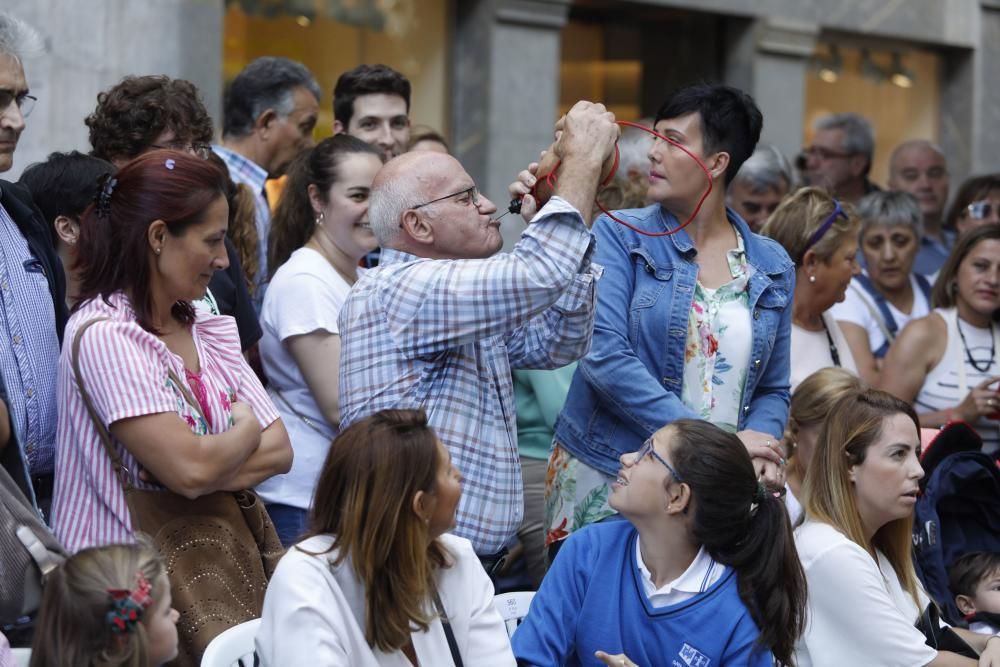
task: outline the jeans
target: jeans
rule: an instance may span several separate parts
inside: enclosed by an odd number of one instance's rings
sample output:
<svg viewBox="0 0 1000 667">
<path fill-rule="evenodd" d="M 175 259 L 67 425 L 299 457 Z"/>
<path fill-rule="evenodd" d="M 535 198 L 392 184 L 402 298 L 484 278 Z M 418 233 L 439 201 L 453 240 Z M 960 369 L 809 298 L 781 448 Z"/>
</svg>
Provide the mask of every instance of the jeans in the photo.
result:
<svg viewBox="0 0 1000 667">
<path fill-rule="evenodd" d="M 297 543 L 307 528 L 308 510 L 277 503 L 265 505 L 275 527 L 278 536 L 283 546 L 287 548 Z"/>
</svg>

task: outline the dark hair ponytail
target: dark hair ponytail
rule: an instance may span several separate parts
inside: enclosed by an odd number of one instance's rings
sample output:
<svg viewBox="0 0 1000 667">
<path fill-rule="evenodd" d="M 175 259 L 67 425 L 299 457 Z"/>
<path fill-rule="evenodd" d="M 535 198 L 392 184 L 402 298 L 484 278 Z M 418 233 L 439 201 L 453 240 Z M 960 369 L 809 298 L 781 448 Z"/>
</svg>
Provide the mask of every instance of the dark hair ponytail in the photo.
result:
<svg viewBox="0 0 1000 667">
<path fill-rule="evenodd" d="M 779 665 L 793 665 L 795 643 L 804 630 L 806 611 L 806 580 L 795 546 L 789 518 L 781 500 L 759 486 L 750 456 L 739 438 L 706 421 L 680 420 L 669 425 L 675 435 L 672 456 L 680 478 L 690 486 L 693 499 L 692 535 L 716 561 L 733 568 L 737 576 L 739 594 L 759 630 L 758 645 L 770 649 Z"/>
</svg>

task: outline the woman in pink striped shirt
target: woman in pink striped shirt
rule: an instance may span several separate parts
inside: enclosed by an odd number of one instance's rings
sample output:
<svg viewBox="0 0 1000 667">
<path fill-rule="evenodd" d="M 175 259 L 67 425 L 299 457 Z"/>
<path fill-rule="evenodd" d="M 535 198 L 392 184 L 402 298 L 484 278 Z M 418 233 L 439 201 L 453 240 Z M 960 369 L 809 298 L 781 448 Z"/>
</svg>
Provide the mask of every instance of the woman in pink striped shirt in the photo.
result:
<svg viewBox="0 0 1000 667">
<path fill-rule="evenodd" d="M 124 464 L 138 489 L 164 487 L 192 499 L 215 491 L 246 489 L 290 468 L 292 453 L 287 433 L 262 386 L 242 356 L 234 319 L 194 311 L 190 302 L 203 296 L 213 272 L 228 267 L 224 241 L 228 225 L 223 173 L 215 165 L 194 156 L 172 151 L 153 151 L 133 160 L 106 182 L 82 222 L 79 251 L 81 278 L 80 302 L 68 325 L 59 365 L 58 386 L 59 407 L 52 528 L 71 553 L 86 547 L 131 540 L 132 528 L 125 497 L 110 460 L 89 417 L 75 381 L 71 355 L 75 333 L 82 324 L 101 317 L 81 338 L 79 357 L 81 377 L 101 421 L 107 425 Z M 200 411 L 187 403 L 170 370 L 198 401 Z"/>
</svg>

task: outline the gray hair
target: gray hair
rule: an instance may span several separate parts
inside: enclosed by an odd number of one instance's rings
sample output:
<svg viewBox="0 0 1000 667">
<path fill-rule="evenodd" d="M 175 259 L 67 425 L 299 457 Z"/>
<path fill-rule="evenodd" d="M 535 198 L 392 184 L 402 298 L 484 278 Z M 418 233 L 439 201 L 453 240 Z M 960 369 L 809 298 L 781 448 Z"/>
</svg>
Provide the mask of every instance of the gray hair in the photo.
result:
<svg viewBox="0 0 1000 667">
<path fill-rule="evenodd" d="M 889 164 L 890 176 L 895 176 L 898 172 L 896 166 L 896 162 L 901 152 L 907 149 L 916 147 L 928 149 L 936 153 L 945 161 L 945 165 L 947 165 L 947 158 L 942 148 L 937 144 L 925 139 L 912 139 L 903 142 L 895 147 L 890 157 Z"/>
<path fill-rule="evenodd" d="M 0 54 L 12 55 L 18 62 L 22 62 L 23 58 L 35 56 L 44 50 L 44 41 L 39 33 L 27 23 L 8 12 L 0 12 Z"/>
<path fill-rule="evenodd" d="M 399 235 L 402 216 L 405 211 L 420 203 L 418 199 L 422 194 L 417 180 L 403 173 L 373 186 L 370 196 L 368 214 L 371 230 L 381 247 L 390 247 Z M 432 205 L 424 207 L 429 210 L 436 206 Z"/>
<path fill-rule="evenodd" d="M 254 60 L 243 69 L 230 84 L 225 100 L 223 137 L 242 137 L 251 133 L 259 116 L 267 110 L 272 109 L 283 119 L 294 110 L 294 89 L 303 87 L 310 91 L 319 102 L 321 98 L 321 90 L 313 74 L 301 63 L 284 57 L 262 57 Z"/>
<path fill-rule="evenodd" d="M 758 194 L 772 191 L 791 191 L 795 186 L 791 165 L 782 153 L 771 144 L 759 144 L 754 152 L 742 165 L 734 178 L 733 183 L 740 182 L 745 184 L 753 193 Z"/>
<path fill-rule="evenodd" d="M 858 238 L 862 239 L 869 230 L 877 226 L 907 226 L 913 229 L 919 242 L 923 235 L 923 216 L 918 201 L 908 192 L 875 191 L 864 197 L 857 206 L 862 222 Z"/>
<path fill-rule="evenodd" d="M 826 130 L 837 129 L 844 131 L 844 150 L 851 154 L 862 154 L 866 156 L 870 165 L 874 152 L 875 135 L 871 123 L 862 115 L 852 112 L 836 113 L 818 119 L 813 128 Z"/>
<path fill-rule="evenodd" d="M 617 145 L 619 154 L 619 165 L 618 169 L 621 174 L 628 174 L 630 169 L 636 169 L 644 174 L 648 173 L 650 166 L 648 155 L 649 150 L 652 146 L 654 137 L 647 132 L 630 126 L 623 126 L 620 138 Z M 653 126 L 653 118 L 640 119 L 639 124 L 649 127 Z"/>
</svg>

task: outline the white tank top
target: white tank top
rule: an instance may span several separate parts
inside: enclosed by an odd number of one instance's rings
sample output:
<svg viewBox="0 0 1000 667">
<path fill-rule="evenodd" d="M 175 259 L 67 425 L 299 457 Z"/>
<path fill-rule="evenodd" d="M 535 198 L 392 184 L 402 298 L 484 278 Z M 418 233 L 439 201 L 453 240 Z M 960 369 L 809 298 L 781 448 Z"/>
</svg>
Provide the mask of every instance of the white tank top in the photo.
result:
<svg viewBox="0 0 1000 667">
<path fill-rule="evenodd" d="M 957 326 L 957 311 L 953 308 L 933 310 L 946 322 L 947 338 L 945 352 L 940 362 L 931 369 L 914 403 L 918 412 L 938 411 L 956 407 L 972 388 L 988 377 L 1000 375 L 1000 341 L 1000 325 L 994 325 L 992 339 L 989 328 L 977 328 L 963 321 L 961 326 L 971 357 L 981 367 L 986 367 L 985 372 L 977 369 L 969 362 Z M 985 452 L 991 453 L 1000 448 L 1000 421 L 984 417 L 972 424 L 983 439 Z M 989 356 L 992 348 L 994 352 L 992 361 Z"/>
</svg>

